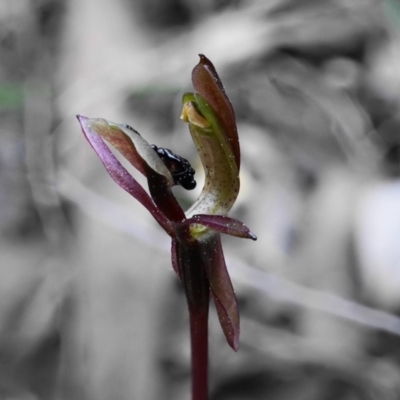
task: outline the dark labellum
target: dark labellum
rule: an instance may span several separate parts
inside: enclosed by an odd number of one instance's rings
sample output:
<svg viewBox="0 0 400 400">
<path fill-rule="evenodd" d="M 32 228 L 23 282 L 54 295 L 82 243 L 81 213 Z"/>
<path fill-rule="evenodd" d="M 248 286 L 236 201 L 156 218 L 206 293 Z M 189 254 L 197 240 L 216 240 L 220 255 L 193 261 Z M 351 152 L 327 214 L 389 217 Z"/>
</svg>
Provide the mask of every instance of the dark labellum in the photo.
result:
<svg viewBox="0 0 400 400">
<path fill-rule="evenodd" d="M 123 126 L 127 129 L 132 131 L 135 132 L 135 133 L 140 135 L 139 132 L 137 132 L 134 128 L 127 124 L 123 124 Z"/>
<path fill-rule="evenodd" d="M 174 153 L 170 149 L 158 147 L 154 144 L 150 146 L 156 151 L 156 152 L 160 158 L 164 163 L 170 171 L 175 183 L 181 185 L 184 189 L 191 190 L 196 187 L 196 182 L 194 179 L 195 170 L 191 166 L 188 160 Z"/>
</svg>

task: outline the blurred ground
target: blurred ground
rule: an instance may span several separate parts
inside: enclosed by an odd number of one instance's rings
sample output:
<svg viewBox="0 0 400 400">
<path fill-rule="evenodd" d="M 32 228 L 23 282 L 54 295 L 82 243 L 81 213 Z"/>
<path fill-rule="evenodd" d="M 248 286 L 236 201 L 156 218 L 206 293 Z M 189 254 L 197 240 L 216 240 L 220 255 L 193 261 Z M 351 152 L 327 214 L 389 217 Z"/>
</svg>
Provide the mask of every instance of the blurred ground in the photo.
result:
<svg viewBox="0 0 400 400">
<path fill-rule="evenodd" d="M 241 306 L 242 332 L 240 352 L 234 354 L 225 342 L 213 312 L 211 316 L 211 400 L 309 400 L 400 399 L 400 388 L 400 142 L 400 3 L 396 0 L 222 0 L 195 2 L 180 0 L 2 0 L 0 8 L 0 399 L 27 400 L 189 399 L 189 347 L 187 316 L 183 297 L 169 262 L 169 242 L 145 211 L 112 182 L 81 134 L 75 114 L 100 117 L 132 125 L 152 143 L 170 148 L 189 159 L 202 175 L 186 126 L 179 121 L 181 94 L 191 89 L 190 72 L 202 52 L 214 62 L 236 111 L 243 155 L 242 192 L 232 215 L 244 221 L 259 237 L 255 244 L 224 237 L 225 253 Z M 178 191 L 181 201 L 190 203 L 198 193 Z"/>
</svg>

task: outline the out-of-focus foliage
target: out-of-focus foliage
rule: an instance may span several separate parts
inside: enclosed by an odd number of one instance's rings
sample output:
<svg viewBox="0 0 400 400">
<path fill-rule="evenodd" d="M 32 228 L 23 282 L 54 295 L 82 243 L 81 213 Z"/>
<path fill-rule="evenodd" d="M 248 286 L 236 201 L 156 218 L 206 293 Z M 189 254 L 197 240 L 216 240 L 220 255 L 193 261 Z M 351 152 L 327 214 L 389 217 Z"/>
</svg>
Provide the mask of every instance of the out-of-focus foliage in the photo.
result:
<svg viewBox="0 0 400 400">
<path fill-rule="evenodd" d="M 234 399 L 306 400 L 397 399 L 400 395 L 399 329 L 400 295 L 400 187 L 400 31 L 398 3 L 394 0 L 287 0 L 215 1 L 190 2 L 182 0 L 79 0 L 2 0 L 0 10 L 0 399 L 188 399 L 189 359 L 187 316 L 168 258 L 168 244 L 150 218 L 112 183 L 82 138 L 74 118 L 77 113 L 128 122 L 155 144 L 177 151 L 198 166 L 186 127 L 179 121 L 181 95 L 190 88 L 190 72 L 199 52 L 207 55 L 217 67 L 236 112 L 242 151 L 242 190 L 232 215 L 246 221 L 259 238 L 254 245 L 241 247 L 236 239 L 225 238 L 226 253 L 241 307 L 242 323 L 241 350 L 233 355 L 223 343 L 215 315 L 211 314 L 211 391 L 213 400 Z M 184 204 L 191 193 L 176 191 Z"/>
</svg>

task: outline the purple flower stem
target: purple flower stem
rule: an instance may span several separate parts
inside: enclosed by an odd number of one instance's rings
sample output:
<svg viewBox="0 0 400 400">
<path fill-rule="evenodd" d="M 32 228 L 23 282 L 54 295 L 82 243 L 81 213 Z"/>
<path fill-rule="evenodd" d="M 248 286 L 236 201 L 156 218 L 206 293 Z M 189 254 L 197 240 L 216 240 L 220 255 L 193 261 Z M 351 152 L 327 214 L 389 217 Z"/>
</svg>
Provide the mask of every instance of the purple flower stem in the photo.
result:
<svg viewBox="0 0 400 400">
<path fill-rule="evenodd" d="M 191 351 L 192 361 L 191 359 L 192 367 L 192 400 L 208 400 L 208 308 L 201 310 L 190 310 L 190 315 Z"/>
<path fill-rule="evenodd" d="M 208 400 L 208 317 L 210 293 L 209 285 L 209 281 L 206 274 L 205 264 L 207 261 L 207 254 L 202 244 L 191 238 L 187 235 L 187 228 L 185 228 L 184 240 L 177 244 L 177 252 L 179 269 L 188 304 L 191 340 L 192 388 L 192 400 Z"/>
</svg>

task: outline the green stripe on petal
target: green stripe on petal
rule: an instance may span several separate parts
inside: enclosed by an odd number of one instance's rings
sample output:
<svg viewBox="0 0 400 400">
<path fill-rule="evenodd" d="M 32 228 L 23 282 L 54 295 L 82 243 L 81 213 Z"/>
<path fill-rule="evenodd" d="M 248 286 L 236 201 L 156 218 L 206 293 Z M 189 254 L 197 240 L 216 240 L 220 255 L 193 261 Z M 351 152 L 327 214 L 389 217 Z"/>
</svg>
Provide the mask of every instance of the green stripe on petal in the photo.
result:
<svg viewBox="0 0 400 400">
<path fill-rule="evenodd" d="M 228 138 L 219 118 L 216 113 L 203 97 L 197 94 L 186 93 L 183 98 L 183 109 L 181 118 L 186 122 L 188 122 L 190 131 L 202 162 L 205 173 L 205 182 L 204 187 L 198 199 L 194 204 L 186 213 L 188 218 L 196 214 L 218 214 L 223 215 L 227 214 L 233 205 L 239 192 L 240 183 L 239 178 L 239 173 L 231 147 L 228 142 Z"/>
</svg>

